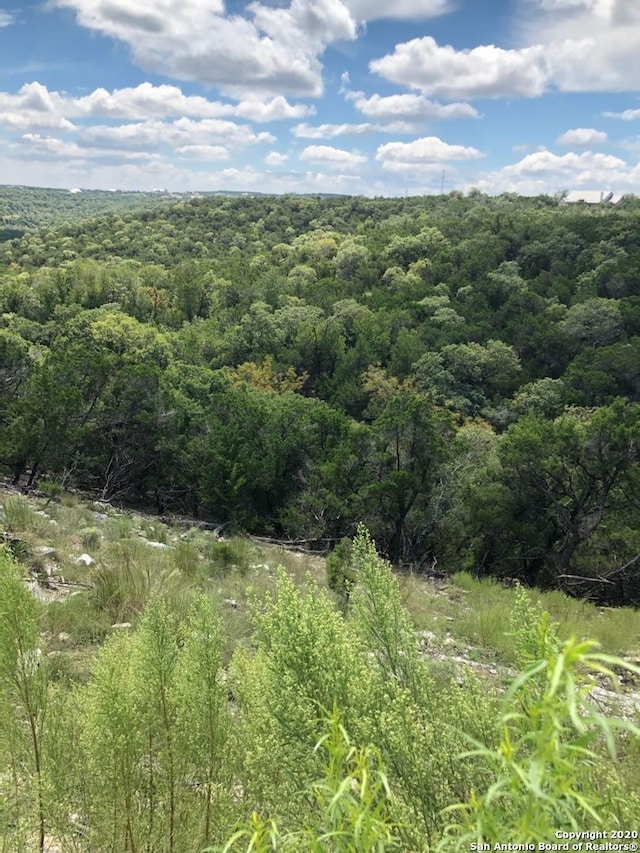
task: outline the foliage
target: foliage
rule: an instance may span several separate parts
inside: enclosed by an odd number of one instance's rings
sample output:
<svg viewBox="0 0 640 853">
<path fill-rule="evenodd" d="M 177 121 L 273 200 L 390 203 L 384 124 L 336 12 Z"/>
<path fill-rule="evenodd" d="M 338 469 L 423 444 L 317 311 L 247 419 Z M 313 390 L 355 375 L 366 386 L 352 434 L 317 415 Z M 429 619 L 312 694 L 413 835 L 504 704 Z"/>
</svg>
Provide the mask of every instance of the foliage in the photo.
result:
<svg viewBox="0 0 640 853">
<path fill-rule="evenodd" d="M 496 749 L 480 745 L 467 755 L 490 766 L 494 780 L 484 793 L 473 793 L 467 804 L 449 807 L 448 813 L 460 813 L 459 822 L 448 826 L 439 849 L 466 849 L 470 843 L 521 844 L 548 842 L 559 831 L 579 831 L 607 826 L 599 780 L 603 755 L 596 742 L 603 737 L 611 758 L 615 758 L 614 728 L 623 728 L 638 736 L 640 732 L 632 723 L 606 717 L 597 710 L 588 693 L 596 683 L 595 675 L 614 677 L 612 666 L 640 673 L 639 669 L 619 659 L 598 653 L 594 642 L 570 639 L 561 644 L 546 612 L 533 619 L 535 613 L 522 592 L 518 616 L 527 620 L 518 624 L 517 639 L 524 668 L 512 683 L 503 700 L 500 722 L 502 736 Z"/>
<path fill-rule="evenodd" d="M 310 785 L 307 796 L 312 801 L 311 814 L 306 818 L 310 825 L 283 833 L 275 820 L 261 820 L 255 812 L 249 825 L 236 831 L 224 846 L 222 853 L 230 853 L 248 840 L 246 850 L 255 853 L 266 853 L 270 850 L 307 850 L 320 852 L 329 849 L 338 853 L 356 850 L 366 853 L 380 853 L 401 848 L 389 815 L 391 794 L 379 751 L 374 747 L 359 748 L 353 745 L 340 721 L 338 709 L 334 707 L 333 713 L 324 722 L 325 732 L 314 748 L 326 754 L 323 776 Z"/>
<path fill-rule="evenodd" d="M 329 549 L 366 522 L 380 550 L 396 564 L 454 573 L 462 569 L 567 589 L 567 578 L 597 578 L 590 593 L 615 604 L 640 601 L 639 574 L 637 418 L 640 305 L 635 290 L 640 260 L 636 235 L 640 209 L 633 199 L 604 211 L 563 206 L 551 198 L 488 197 L 478 194 L 389 199 L 204 195 L 196 198 L 165 198 L 163 194 L 69 193 L 9 188 L 0 193 L 6 228 L 27 231 L 2 243 L 0 282 L 0 465 L 15 485 L 53 484 L 90 491 L 104 499 L 228 523 L 229 530 L 271 535 Z"/>
<path fill-rule="evenodd" d="M 128 596 L 123 566 L 145 579 L 129 623 L 111 624 L 116 611 L 100 605 L 94 588 L 42 606 L 32 597 L 17 565 L 4 553 L 0 562 L 0 756 L 0 826 L 6 848 L 20 853 L 48 847 L 99 853 L 199 853 L 203 850 L 422 850 L 454 845 L 481 820 L 485 826 L 516 821 L 529 809 L 540 833 L 543 819 L 590 826 L 591 817 L 580 812 L 586 802 L 609 826 L 627 825 L 637 809 L 637 732 L 597 713 L 587 698 L 586 664 L 620 671 L 620 662 L 598 654 L 581 641 L 560 642 L 553 626 L 524 590 L 485 585 L 485 597 L 501 591 L 514 613 L 509 641 L 521 671 L 500 704 L 500 685 L 455 664 L 433 660 L 405 606 L 406 579 L 393 573 L 363 528 L 349 547 L 342 569 L 352 581 L 347 606 L 341 607 L 304 572 L 297 554 L 283 554 L 288 570 L 272 571 L 275 555 L 244 540 L 218 542 L 209 531 L 193 529 L 177 537 L 177 529 L 139 515 L 128 519 L 128 536 L 104 542 L 98 568 L 83 567 L 83 580 L 110 571 Z M 56 564 L 70 566 L 91 518 L 96 533 L 113 523 L 113 515 L 90 509 L 76 499 L 72 507 L 53 506 L 60 524 L 50 528 Z M 430 590 L 423 579 L 408 604 L 436 610 L 445 601 L 482 585 L 466 576 L 452 590 Z M 207 575 L 207 562 L 222 545 L 231 559 L 265 560 L 269 563 Z M 538 792 L 532 782 L 541 761 L 559 773 L 538 775 Z M 168 547 L 156 547 L 140 537 L 141 530 L 164 541 Z M 323 577 L 319 559 L 306 563 Z M 447 832 L 457 802 L 458 824 Z M 37 534 L 27 532 L 35 554 Z"/>
<path fill-rule="evenodd" d="M 0 720 L 3 733 L 1 752 L 3 765 L 10 771 L 3 778 L 3 803 L 0 815 L 2 834 L 16 850 L 27 848 L 30 839 L 34 842 L 33 847 L 43 853 L 48 809 L 47 769 L 43 746 L 47 700 L 47 667 L 38 643 L 38 627 L 36 607 L 23 582 L 18 568 L 6 551 L 0 548 Z"/>
</svg>

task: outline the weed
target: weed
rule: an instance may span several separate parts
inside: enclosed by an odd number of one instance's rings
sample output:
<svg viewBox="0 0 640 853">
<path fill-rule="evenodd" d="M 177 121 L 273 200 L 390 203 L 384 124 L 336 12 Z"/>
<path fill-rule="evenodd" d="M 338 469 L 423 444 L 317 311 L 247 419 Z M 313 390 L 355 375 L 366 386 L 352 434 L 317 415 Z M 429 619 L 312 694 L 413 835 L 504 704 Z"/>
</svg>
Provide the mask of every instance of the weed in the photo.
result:
<svg viewBox="0 0 640 853">
<path fill-rule="evenodd" d="M 95 551 L 100 548 L 102 537 L 101 531 L 96 528 L 86 528 L 81 531 L 82 545 L 85 550 L 91 551 Z"/>
<path fill-rule="evenodd" d="M 129 518 L 125 516 L 119 516 L 111 519 L 107 522 L 105 534 L 107 539 L 111 541 L 125 540 L 130 538 L 133 528 L 133 521 Z"/>
<path fill-rule="evenodd" d="M 21 495 L 9 495 L 2 500 L 2 505 L 4 512 L 4 520 L 7 528 L 12 531 L 21 532 L 32 531 L 36 526 L 36 517 L 32 508 L 27 499 Z"/>
<path fill-rule="evenodd" d="M 248 538 L 240 538 L 222 541 L 211 538 L 206 544 L 205 554 L 209 561 L 212 574 L 220 574 L 224 575 L 234 568 L 244 575 L 248 572 L 255 552 L 255 548 Z"/>
<path fill-rule="evenodd" d="M 187 541 L 179 541 L 173 550 L 171 555 L 174 566 L 184 577 L 192 579 L 201 574 L 200 561 L 200 555 L 196 547 Z"/>
</svg>

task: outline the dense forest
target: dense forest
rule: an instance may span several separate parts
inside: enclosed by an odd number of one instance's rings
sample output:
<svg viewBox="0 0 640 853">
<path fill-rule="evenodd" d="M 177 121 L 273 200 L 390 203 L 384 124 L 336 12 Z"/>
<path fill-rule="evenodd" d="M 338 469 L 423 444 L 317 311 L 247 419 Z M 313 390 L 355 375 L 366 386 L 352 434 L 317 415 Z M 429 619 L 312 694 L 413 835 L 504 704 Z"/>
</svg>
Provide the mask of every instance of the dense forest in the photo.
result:
<svg viewBox="0 0 640 853">
<path fill-rule="evenodd" d="M 53 228 L 72 222 L 76 222 L 103 214 L 132 212 L 169 204 L 180 198 L 180 194 L 170 194 L 165 191 L 151 192 L 125 191 L 83 191 L 79 188 L 73 190 L 49 189 L 21 186 L 0 186 L 0 241 L 23 236 L 24 232 L 38 228 Z"/>
<path fill-rule="evenodd" d="M 639 603 L 640 471 L 640 203 L 630 197 L 614 208 L 565 205 L 551 198 L 490 197 L 475 192 L 436 197 L 393 199 L 291 197 L 195 198 L 134 213 L 107 214 L 50 230 L 36 229 L 0 244 L 0 461 L 15 484 L 59 482 L 117 501 L 210 518 L 234 529 L 305 541 L 316 547 L 333 547 L 365 523 L 382 553 L 394 563 L 450 573 L 461 569 L 578 591 L 585 587 L 604 601 Z"/>
<path fill-rule="evenodd" d="M 614 208 L 564 205 L 557 199 L 473 194 L 397 199 L 334 197 L 193 197 L 105 210 L 100 197 L 47 210 L 48 191 L 14 191 L 12 215 L 26 232 L 0 242 L 0 850 L 11 853 L 447 853 L 480 849 L 637 851 L 640 802 L 640 563 L 640 203 L 630 197 Z M 296 553 L 274 546 L 273 539 L 305 546 Z"/>
</svg>

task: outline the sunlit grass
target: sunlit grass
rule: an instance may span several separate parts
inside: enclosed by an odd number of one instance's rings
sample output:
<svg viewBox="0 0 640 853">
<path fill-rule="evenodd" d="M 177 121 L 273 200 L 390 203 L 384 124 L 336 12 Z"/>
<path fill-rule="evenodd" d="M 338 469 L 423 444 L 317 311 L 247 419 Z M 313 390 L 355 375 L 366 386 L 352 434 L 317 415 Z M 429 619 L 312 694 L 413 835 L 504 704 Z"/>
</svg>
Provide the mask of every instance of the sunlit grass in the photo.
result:
<svg viewBox="0 0 640 853">
<path fill-rule="evenodd" d="M 204 591 L 218 602 L 227 640 L 225 657 L 227 661 L 236 645 L 252 645 L 251 602 L 259 602 L 276 589 L 276 569 L 280 564 L 300 589 L 310 582 L 326 589 L 326 567 L 323 558 L 260 543 L 245 536 L 220 540 L 212 531 L 174 529 L 162 521 L 80 502 L 75 496 L 48 506 L 45 515 L 37 514 L 38 502 L 19 495 L 7 495 L 2 501 L 4 527 L 24 543 L 24 564 L 43 574 L 55 565 L 55 577 L 92 586 L 48 605 L 45 630 L 53 637 L 69 635 L 57 650 L 61 656 L 84 645 L 91 648 L 102 641 L 114 623 L 129 622 L 135 625 L 151 596 L 163 595 L 178 613 L 185 612 L 196 588 Z M 498 659 L 509 664 L 515 663 L 511 622 L 516 592 L 492 579 L 478 579 L 466 573 L 455 574 L 445 582 L 434 582 L 418 574 L 399 574 L 401 596 L 417 630 L 433 632 L 437 645 L 447 644 L 452 654 L 463 653 L 477 661 Z M 640 654 L 640 613 L 629 608 L 607 609 L 555 592 L 533 591 L 529 594 L 560 623 L 560 636 L 593 637 L 610 654 Z M 89 568 L 76 562 L 82 551 L 89 553 L 97 563 Z M 39 556 L 38 547 L 55 547 L 54 556 Z"/>
</svg>

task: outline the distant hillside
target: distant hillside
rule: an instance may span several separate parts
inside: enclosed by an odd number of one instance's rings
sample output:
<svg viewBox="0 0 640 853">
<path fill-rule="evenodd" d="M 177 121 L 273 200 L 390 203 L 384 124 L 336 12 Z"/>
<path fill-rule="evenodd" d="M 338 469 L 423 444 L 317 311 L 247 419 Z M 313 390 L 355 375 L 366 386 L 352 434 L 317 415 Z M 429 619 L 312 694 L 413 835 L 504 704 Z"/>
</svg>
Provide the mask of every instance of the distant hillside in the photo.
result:
<svg viewBox="0 0 640 853">
<path fill-rule="evenodd" d="M 71 225 L 103 215 L 136 212 L 169 205 L 181 199 L 205 196 L 220 196 L 229 197 L 260 196 L 264 194 L 227 191 L 199 193 L 179 193 L 162 190 L 147 192 L 40 188 L 24 186 L 0 186 L 0 241 L 18 238 L 28 231 Z M 336 194 L 318 194 L 318 198 L 340 197 Z"/>
<path fill-rule="evenodd" d="M 38 188 L 19 186 L 0 186 L 0 241 L 21 236 L 26 231 L 41 228 L 51 228 L 73 223 L 107 213 L 121 213 L 165 205 L 181 197 L 167 192 L 133 192 L 86 190 L 79 191 L 62 189 Z"/>
</svg>

